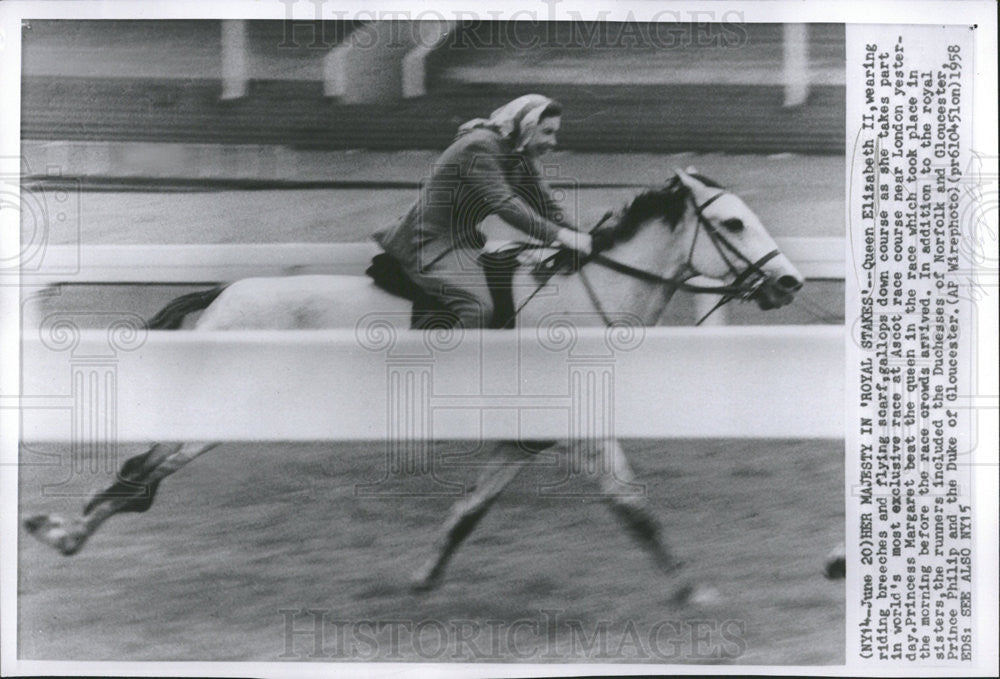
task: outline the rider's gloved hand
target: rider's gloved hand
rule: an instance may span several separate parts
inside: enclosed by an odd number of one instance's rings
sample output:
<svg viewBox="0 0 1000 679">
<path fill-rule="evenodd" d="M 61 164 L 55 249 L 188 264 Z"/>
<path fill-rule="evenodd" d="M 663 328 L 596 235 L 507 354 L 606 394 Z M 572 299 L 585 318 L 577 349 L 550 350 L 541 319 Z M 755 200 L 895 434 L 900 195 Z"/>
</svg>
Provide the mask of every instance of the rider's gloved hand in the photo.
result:
<svg viewBox="0 0 1000 679">
<path fill-rule="evenodd" d="M 580 253 L 585 256 L 589 256 L 592 252 L 593 244 L 590 234 L 583 232 L 575 231 L 571 229 L 561 228 L 558 233 L 557 242 L 561 245 Z"/>
<path fill-rule="evenodd" d="M 609 249 L 615 245 L 615 228 L 610 226 L 596 228 L 596 231 L 591 232 L 592 244 L 592 250 L 599 253 Z"/>
</svg>

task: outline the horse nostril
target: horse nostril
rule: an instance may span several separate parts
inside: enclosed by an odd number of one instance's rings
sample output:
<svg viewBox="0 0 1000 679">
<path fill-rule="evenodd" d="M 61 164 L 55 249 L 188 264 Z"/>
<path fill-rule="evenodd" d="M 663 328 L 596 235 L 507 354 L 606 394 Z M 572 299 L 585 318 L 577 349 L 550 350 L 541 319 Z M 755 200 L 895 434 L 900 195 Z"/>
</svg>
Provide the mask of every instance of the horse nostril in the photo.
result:
<svg viewBox="0 0 1000 679">
<path fill-rule="evenodd" d="M 799 290 L 802 286 L 802 281 L 796 277 L 791 275 L 784 275 L 779 277 L 776 284 L 788 292 L 793 292 Z"/>
</svg>

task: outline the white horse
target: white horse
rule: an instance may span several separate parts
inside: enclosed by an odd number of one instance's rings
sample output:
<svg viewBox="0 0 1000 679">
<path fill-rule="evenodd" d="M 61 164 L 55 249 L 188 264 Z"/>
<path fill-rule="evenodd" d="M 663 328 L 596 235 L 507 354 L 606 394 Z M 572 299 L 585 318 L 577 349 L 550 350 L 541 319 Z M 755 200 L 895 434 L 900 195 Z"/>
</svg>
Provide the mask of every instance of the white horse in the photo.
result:
<svg viewBox="0 0 1000 679">
<path fill-rule="evenodd" d="M 588 260 L 575 272 L 558 278 L 558 296 L 531 295 L 536 288 L 530 267 L 519 267 L 512 281 L 519 324 L 528 327 L 556 311 L 588 313 L 598 325 L 611 309 L 616 319 L 627 318 L 645 325 L 655 325 L 675 291 L 709 292 L 756 302 L 763 310 L 788 305 L 804 282 L 798 271 L 777 248 L 755 214 L 738 197 L 690 169 L 677 172 L 664 188 L 643 192 L 609 221 L 614 245 Z M 187 294 L 170 304 L 150 327 L 175 327 L 182 315 L 204 308 L 195 330 L 284 329 L 350 327 L 373 310 L 407 314 L 410 301 L 385 293 L 366 278 L 346 275 L 246 279 L 207 292 Z M 27 531 L 66 555 L 75 554 L 104 521 L 116 513 L 148 510 L 159 482 L 218 443 L 159 443 L 123 464 L 115 484 L 93 495 L 79 516 L 69 520 L 56 515 L 36 515 L 25 520 Z M 496 444 L 491 463 L 480 475 L 474 488 L 453 506 L 431 557 L 413 574 L 414 588 L 429 589 L 439 582 L 449 559 L 503 490 L 531 458 L 516 441 Z M 615 440 L 581 447 L 598 460 L 599 483 L 611 508 L 664 572 L 674 571 L 678 564 L 661 539 L 659 525 L 642 496 L 611 492 L 635 479 L 621 447 Z M 706 288 L 689 283 L 696 275 L 719 280 L 722 286 Z"/>
</svg>

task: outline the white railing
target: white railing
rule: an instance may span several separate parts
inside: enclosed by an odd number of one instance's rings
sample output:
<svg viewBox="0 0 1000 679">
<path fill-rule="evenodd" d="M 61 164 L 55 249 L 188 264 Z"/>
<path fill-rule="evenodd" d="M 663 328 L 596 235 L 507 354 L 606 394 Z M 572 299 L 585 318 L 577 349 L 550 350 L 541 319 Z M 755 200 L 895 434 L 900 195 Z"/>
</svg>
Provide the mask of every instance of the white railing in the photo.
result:
<svg viewBox="0 0 1000 679">
<path fill-rule="evenodd" d="M 178 440 L 382 440 L 647 437 L 810 438 L 843 436 L 844 328 L 823 326 L 700 328 L 574 328 L 558 317 L 539 328 L 468 333 L 396 331 L 375 313 L 353 329 L 335 331 L 174 333 L 145 331 L 124 319 L 105 331 L 81 330 L 56 318 L 24 339 L 22 367 L 22 439 L 26 441 L 64 441 L 91 448 L 123 441 Z"/>
<path fill-rule="evenodd" d="M 377 249 L 374 243 L 307 244 L 277 244 L 51 246 L 40 250 L 34 258 L 25 262 L 21 270 L 21 285 L 44 285 L 56 283 L 185 283 L 226 282 L 253 276 L 275 276 L 310 273 L 361 274 Z M 843 279 L 845 268 L 845 242 L 843 238 L 778 238 L 776 243 L 807 279 Z"/>
<path fill-rule="evenodd" d="M 407 440 L 487 438 L 699 437 L 776 438 L 838 437 L 842 435 L 844 328 L 820 326 L 578 329 L 559 316 L 540 329 L 462 334 L 397 331 L 408 319 L 369 316 L 353 330 L 306 332 L 147 333 L 140 318 L 121 313 L 102 331 L 79 329 L 70 313 L 55 312 L 26 330 L 23 347 L 22 438 L 31 441 L 63 441 L 92 450 L 122 441 L 175 440 Z M 253 276 L 304 273 L 360 274 L 375 251 L 374 244 L 327 244 L 57 247 L 41 251 L 37 267 L 25 262 L 21 285 L 60 283 L 208 283 Z M 844 240 L 779 239 L 779 245 L 809 278 L 844 278 Z"/>
</svg>

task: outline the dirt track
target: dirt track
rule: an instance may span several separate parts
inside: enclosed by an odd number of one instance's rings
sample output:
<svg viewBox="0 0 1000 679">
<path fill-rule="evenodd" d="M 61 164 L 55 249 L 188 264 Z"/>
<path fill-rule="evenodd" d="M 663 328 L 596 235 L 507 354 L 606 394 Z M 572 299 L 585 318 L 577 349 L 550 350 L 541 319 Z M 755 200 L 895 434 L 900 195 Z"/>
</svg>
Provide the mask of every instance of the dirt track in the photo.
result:
<svg viewBox="0 0 1000 679">
<path fill-rule="evenodd" d="M 721 662 L 779 664 L 837 664 L 844 660 L 844 586 L 822 578 L 823 556 L 843 537 L 842 441 L 753 442 L 749 441 L 631 441 L 625 445 L 672 545 L 689 566 L 676 581 L 660 576 L 596 498 L 542 497 L 537 487 L 561 479 L 559 469 L 529 468 L 508 490 L 456 558 L 441 590 L 418 597 L 404 589 L 408 573 L 425 557 L 450 498 L 358 498 L 354 486 L 378 481 L 385 469 L 380 444 L 226 444 L 164 482 L 155 506 L 146 514 L 114 517 L 76 557 L 65 558 L 23 535 L 20 556 L 20 656 L 27 658 L 112 660 L 314 660 L 314 636 L 299 634 L 286 644 L 284 610 L 322 609 L 328 619 L 320 651 L 326 659 L 517 661 L 552 662 L 561 657 L 593 662 Z M 104 485 L 109 474 L 70 475 L 68 449 L 44 447 L 23 452 L 23 462 L 51 464 L 22 468 L 21 510 L 75 512 L 88 488 Z M 672 589 L 689 579 L 718 589 L 718 602 L 678 605 L 670 601 Z M 444 467 L 444 480 L 472 480 L 472 468 Z M 293 617 L 295 629 L 313 629 L 308 613 Z M 385 629 L 375 634 L 362 623 L 382 620 Z M 548 642 L 546 622 L 554 619 L 554 638 Z M 399 641 L 392 644 L 390 623 L 396 624 Z M 596 634 L 607 643 L 586 647 Z M 43 491 L 42 483 L 70 482 Z M 590 489 L 587 483 L 573 482 L 572 490 Z M 427 487 L 414 479 L 404 486 Z"/>
</svg>

